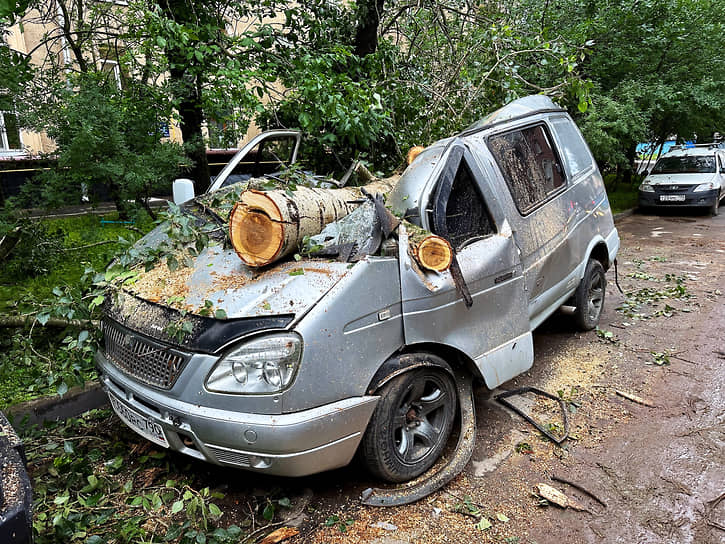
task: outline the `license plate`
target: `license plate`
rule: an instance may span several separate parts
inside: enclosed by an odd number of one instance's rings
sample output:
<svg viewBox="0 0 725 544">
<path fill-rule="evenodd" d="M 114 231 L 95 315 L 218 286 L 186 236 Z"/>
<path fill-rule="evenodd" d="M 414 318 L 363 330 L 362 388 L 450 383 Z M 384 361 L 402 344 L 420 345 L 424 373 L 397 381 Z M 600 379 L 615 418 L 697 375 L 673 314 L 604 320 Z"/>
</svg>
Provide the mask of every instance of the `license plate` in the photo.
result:
<svg viewBox="0 0 725 544">
<path fill-rule="evenodd" d="M 112 407 L 121 420 L 125 423 L 132 429 L 145 438 L 165 448 L 169 447 L 163 428 L 157 423 L 123 404 L 112 395 L 108 395 Z"/>
<path fill-rule="evenodd" d="M 685 201 L 685 195 L 660 195 L 660 201 L 671 201 L 680 202 Z"/>
</svg>

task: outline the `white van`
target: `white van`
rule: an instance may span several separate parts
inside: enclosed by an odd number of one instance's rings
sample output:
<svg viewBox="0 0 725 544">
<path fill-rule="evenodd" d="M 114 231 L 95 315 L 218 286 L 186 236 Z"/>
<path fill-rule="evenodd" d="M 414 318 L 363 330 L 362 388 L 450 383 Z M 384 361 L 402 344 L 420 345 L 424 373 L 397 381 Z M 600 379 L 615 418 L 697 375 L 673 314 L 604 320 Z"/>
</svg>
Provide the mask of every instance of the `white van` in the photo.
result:
<svg viewBox="0 0 725 544">
<path fill-rule="evenodd" d="M 721 199 L 725 196 L 725 146 L 720 143 L 698 144 L 699 145 L 673 146 L 668 152 L 658 159 L 654 167 L 639 187 L 639 208 L 644 209 L 658 207 L 707 207 L 712 215 L 717 215 Z"/>
</svg>

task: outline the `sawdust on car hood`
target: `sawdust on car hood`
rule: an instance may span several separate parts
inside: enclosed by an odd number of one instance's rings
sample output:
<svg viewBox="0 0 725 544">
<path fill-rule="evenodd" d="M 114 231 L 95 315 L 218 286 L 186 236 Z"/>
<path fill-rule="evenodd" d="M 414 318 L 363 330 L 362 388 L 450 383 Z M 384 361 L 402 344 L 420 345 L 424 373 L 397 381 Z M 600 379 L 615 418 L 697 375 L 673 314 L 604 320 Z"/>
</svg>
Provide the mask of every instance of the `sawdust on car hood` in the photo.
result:
<svg viewBox="0 0 725 544">
<path fill-rule="evenodd" d="M 232 249 L 225 249 L 220 245 L 207 247 L 197 256 L 190 267 L 181 267 L 172 272 L 163 261 L 150 270 L 139 273 L 134 282 L 126 286 L 126 290 L 145 300 L 196 314 L 209 313 L 211 301 L 211 315 L 221 308 L 228 318 L 255 317 L 288 314 L 302 315 L 321 299 L 349 270 L 349 263 L 331 262 L 321 259 L 308 259 L 280 262 L 262 269 L 253 269 L 245 266 Z"/>
</svg>

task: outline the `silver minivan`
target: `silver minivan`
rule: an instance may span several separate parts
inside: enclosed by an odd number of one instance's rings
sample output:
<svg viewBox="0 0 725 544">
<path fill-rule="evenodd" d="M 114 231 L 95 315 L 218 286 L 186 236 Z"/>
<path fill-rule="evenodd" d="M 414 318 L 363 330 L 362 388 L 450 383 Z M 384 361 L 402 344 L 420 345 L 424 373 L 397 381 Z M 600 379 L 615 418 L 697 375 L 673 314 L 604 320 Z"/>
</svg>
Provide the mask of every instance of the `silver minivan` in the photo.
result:
<svg viewBox="0 0 725 544">
<path fill-rule="evenodd" d="M 401 225 L 372 253 L 350 261 L 297 255 L 259 270 L 247 268 L 226 243 L 205 247 L 187 268 L 162 281 L 167 294 L 175 289 L 190 309 L 204 307 L 206 300 L 223 309 L 223 317 L 177 309 L 167 299 L 142 296 L 139 286 L 126 287 L 110 299 L 103 324 L 105 343 L 97 356 L 98 369 L 114 410 L 125 423 L 152 442 L 209 462 L 277 475 L 302 476 L 347 465 L 357 452 L 374 476 L 393 482 L 408 481 L 429 469 L 444 450 L 457 414 L 456 376 L 466 373 L 492 390 L 533 366 L 532 330 L 563 306 L 580 329 L 589 330 L 597 325 L 605 297 L 605 273 L 616 257 L 619 241 L 600 171 L 579 131 L 567 113 L 544 96 L 531 96 L 511 103 L 457 135 L 434 143 L 415 157 L 385 201 L 397 216 L 450 241 L 457 266 L 440 273 L 421 270 L 410 256 L 407 230 Z M 154 230 L 140 244 L 151 247 L 164 237 Z M 205 217 L 193 200 L 183 208 Z"/>
</svg>

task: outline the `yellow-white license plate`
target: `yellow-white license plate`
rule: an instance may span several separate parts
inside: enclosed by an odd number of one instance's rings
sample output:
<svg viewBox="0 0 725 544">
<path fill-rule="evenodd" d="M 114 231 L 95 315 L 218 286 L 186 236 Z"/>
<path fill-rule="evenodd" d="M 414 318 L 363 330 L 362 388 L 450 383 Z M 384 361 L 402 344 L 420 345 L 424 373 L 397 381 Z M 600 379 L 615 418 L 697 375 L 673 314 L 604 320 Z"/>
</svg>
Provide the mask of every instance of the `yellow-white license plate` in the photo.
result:
<svg viewBox="0 0 725 544">
<path fill-rule="evenodd" d="M 163 447 L 168 448 L 169 446 L 165 433 L 160 424 L 130 408 L 117 399 L 110 393 L 109 398 L 112 408 L 123 422 L 136 432 L 147 439 Z"/>
</svg>

